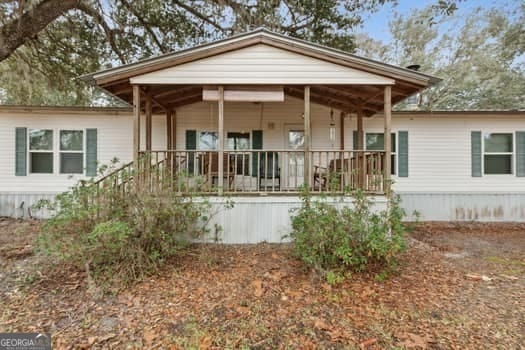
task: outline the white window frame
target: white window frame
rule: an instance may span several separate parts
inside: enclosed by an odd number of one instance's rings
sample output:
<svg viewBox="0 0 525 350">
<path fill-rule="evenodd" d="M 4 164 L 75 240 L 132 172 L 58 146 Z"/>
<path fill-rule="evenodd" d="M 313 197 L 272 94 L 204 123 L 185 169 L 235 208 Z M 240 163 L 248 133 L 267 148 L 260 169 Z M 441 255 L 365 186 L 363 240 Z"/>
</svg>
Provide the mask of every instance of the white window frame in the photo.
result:
<svg viewBox="0 0 525 350">
<path fill-rule="evenodd" d="M 39 176 L 54 175 L 56 167 L 55 151 L 56 145 L 56 140 L 55 133 L 56 135 L 56 130 L 52 128 L 41 128 L 36 127 L 32 128 L 28 128 L 27 137 L 27 160 L 26 164 L 28 171 L 28 175 Z M 31 130 L 50 130 L 52 133 L 52 140 L 51 144 L 52 144 L 51 150 L 31 150 Z M 32 171 L 32 153 L 51 153 L 53 162 L 52 167 L 52 171 L 49 173 L 36 173 Z"/>
<path fill-rule="evenodd" d="M 202 152 L 211 151 L 218 151 L 218 147 L 219 145 L 217 143 L 217 148 L 213 149 L 202 149 L 200 144 L 201 136 L 202 133 L 215 133 L 217 136 L 217 138 L 219 134 L 217 130 L 210 130 L 205 129 L 201 130 L 197 130 L 197 140 L 196 149 L 199 151 L 204 151 Z"/>
<path fill-rule="evenodd" d="M 392 151 L 391 152 L 391 156 L 394 156 L 394 161 L 395 159 L 394 166 L 391 163 L 391 169 L 394 172 L 391 171 L 391 176 L 397 177 L 398 173 L 398 166 L 399 160 L 397 155 L 399 146 L 398 143 L 398 138 L 397 131 L 391 131 L 391 136 L 395 134 L 395 141 L 394 143 L 396 152 Z M 368 133 L 369 134 L 384 134 L 384 131 L 375 131 L 371 130 L 373 131 L 368 131 L 364 132 L 364 140 L 363 140 L 365 151 L 369 151 L 373 152 L 374 150 L 368 150 L 367 147 L 367 142 L 366 142 Z M 384 144 L 383 146 L 383 150 L 379 150 L 380 151 L 384 151 Z"/>
<path fill-rule="evenodd" d="M 69 128 L 65 129 L 58 129 L 57 146 L 57 157 L 58 173 L 61 175 L 84 175 L 85 171 L 86 163 L 86 133 L 85 129 L 80 129 Z M 78 151 L 60 150 L 60 137 L 62 131 L 82 131 L 82 151 Z M 61 172 L 61 157 L 62 153 L 82 153 L 82 171 L 79 173 L 71 173 Z"/>
<path fill-rule="evenodd" d="M 503 176 L 505 177 L 514 176 L 516 166 L 515 165 L 516 144 L 515 143 L 515 132 L 511 131 L 495 131 L 492 130 L 488 131 L 481 131 L 481 148 L 482 152 L 481 163 L 482 172 L 483 176 L 490 176 L 488 177 L 497 176 Z M 511 164 L 511 172 L 506 174 L 485 174 L 485 155 L 510 155 L 511 157 L 510 166 Z M 510 134 L 512 142 L 511 152 L 485 152 L 485 134 Z"/>
<path fill-rule="evenodd" d="M 248 156 L 248 173 L 247 175 L 243 174 L 245 173 L 239 174 L 235 170 L 235 175 L 238 176 L 251 176 L 252 174 L 252 158 L 253 152 L 250 152 L 252 149 L 252 139 L 253 135 L 251 130 L 248 131 L 236 129 L 232 129 L 234 130 L 228 130 L 226 131 L 224 136 L 225 144 L 225 151 L 234 151 L 249 152 Z M 228 133 L 235 133 L 248 134 L 248 138 L 249 146 L 247 150 L 237 149 L 238 150 L 234 149 L 227 148 L 227 145 Z"/>
<path fill-rule="evenodd" d="M 27 156 L 26 165 L 28 170 L 27 174 L 30 176 L 47 176 L 51 175 L 78 176 L 84 176 L 86 167 L 86 151 L 87 147 L 86 132 L 86 128 L 50 128 L 45 126 L 43 127 L 28 127 L 27 138 Z M 60 151 L 60 131 L 83 131 L 83 151 Z M 60 152 L 68 153 L 83 153 L 83 168 L 81 173 L 60 173 Z M 51 130 L 53 134 L 52 146 L 52 150 L 30 150 L 30 130 Z M 50 173 L 33 173 L 31 165 L 31 152 L 46 153 L 52 153 L 53 165 L 53 171 Z"/>
</svg>

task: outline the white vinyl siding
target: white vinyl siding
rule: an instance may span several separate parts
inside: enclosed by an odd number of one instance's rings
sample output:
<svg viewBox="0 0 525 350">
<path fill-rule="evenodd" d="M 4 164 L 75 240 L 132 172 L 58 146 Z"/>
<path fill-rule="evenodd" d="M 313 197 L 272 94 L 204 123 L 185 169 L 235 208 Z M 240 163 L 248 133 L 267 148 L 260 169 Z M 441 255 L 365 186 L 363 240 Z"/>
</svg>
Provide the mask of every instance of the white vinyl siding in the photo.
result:
<svg viewBox="0 0 525 350">
<path fill-rule="evenodd" d="M 394 83 L 393 79 L 388 78 L 350 68 L 263 44 L 253 46 L 187 63 L 134 77 L 130 79 L 132 84 L 270 84 L 361 84 L 390 85 Z"/>
<path fill-rule="evenodd" d="M 484 133 L 509 133 L 525 129 L 525 115 L 517 116 L 495 115 L 479 116 L 463 116 L 459 113 L 443 116 L 438 113 L 421 115 L 414 111 L 413 115 L 393 115 L 392 132 L 407 131 L 410 136 L 409 151 L 410 177 L 395 177 L 394 190 L 401 193 L 506 193 L 525 192 L 525 178 L 514 175 L 471 177 L 471 130 L 480 130 Z M 26 127 L 32 129 L 50 129 L 57 131 L 63 129 L 77 129 L 98 128 L 98 162 L 105 165 L 115 156 L 123 162 L 132 161 L 133 126 L 131 112 L 108 113 L 92 112 L 58 113 L 54 111 L 39 112 L 0 112 L 0 146 L 3 151 L 0 161 L 0 192 L 57 192 L 65 190 L 83 176 L 79 174 L 72 176 L 63 174 L 29 174 L 25 176 L 15 176 L 15 127 Z M 285 103 L 225 103 L 225 137 L 228 132 L 250 133 L 254 130 L 263 130 L 263 149 L 286 149 L 286 130 L 293 126 L 302 125 L 303 101 L 287 97 Z M 217 131 L 217 103 L 202 102 L 177 109 L 177 131 L 176 140 L 178 149 L 185 149 L 185 130 Z M 329 140 L 330 108 L 312 103 L 312 150 L 339 149 L 340 134 L 337 128 L 335 142 Z M 166 148 L 166 117 L 162 115 L 153 115 L 153 149 L 161 150 Z M 381 114 L 364 119 L 364 130 L 369 133 L 384 132 L 384 122 Z M 356 128 L 356 116 L 350 116 L 345 119 L 346 134 L 345 143 L 347 151 L 352 149 L 352 133 Z M 145 122 L 143 117 L 141 127 L 143 150 Z M 513 168 L 516 160 L 513 155 Z"/>
</svg>

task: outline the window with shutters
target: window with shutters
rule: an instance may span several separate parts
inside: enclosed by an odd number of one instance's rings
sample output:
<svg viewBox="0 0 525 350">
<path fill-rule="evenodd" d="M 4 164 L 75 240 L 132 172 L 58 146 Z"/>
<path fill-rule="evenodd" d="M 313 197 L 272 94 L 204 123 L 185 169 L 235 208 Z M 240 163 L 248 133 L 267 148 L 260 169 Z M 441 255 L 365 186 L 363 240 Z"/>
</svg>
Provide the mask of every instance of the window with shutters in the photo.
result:
<svg viewBox="0 0 525 350">
<path fill-rule="evenodd" d="M 60 130 L 59 143 L 59 154 L 60 174 L 83 174 L 84 150 L 84 132 L 81 130 Z"/>
<path fill-rule="evenodd" d="M 39 174 L 52 174 L 54 170 L 53 157 L 54 153 L 53 138 L 53 130 L 45 129 L 29 129 L 29 169 L 30 173 Z"/>
<path fill-rule="evenodd" d="M 514 145 L 512 133 L 485 133 L 483 136 L 483 164 L 484 174 L 488 175 L 501 174 L 513 174 L 513 153 Z"/>
<path fill-rule="evenodd" d="M 384 133 L 366 133 L 365 140 L 365 149 L 369 151 L 384 151 Z M 392 132 L 391 137 L 391 174 L 394 175 L 396 174 L 396 155 L 397 157 L 396 148 L 396 134 Z"/>
</svg>

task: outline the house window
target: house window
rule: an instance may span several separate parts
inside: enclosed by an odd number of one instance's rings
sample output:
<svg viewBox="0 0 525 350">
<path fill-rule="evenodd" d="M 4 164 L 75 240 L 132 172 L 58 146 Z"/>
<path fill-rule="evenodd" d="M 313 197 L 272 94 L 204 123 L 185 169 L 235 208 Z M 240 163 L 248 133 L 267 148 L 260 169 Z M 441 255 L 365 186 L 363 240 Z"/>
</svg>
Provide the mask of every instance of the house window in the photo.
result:
<svg viewBox="0 0 525 350">
<path fill-rule="evenodd" d="M 226 149 L 231 150 L 236 150 L 241 151 L 250 149 L 250 133 L 234 132 L 228 132 L 226 139 Z M 234 167 L 236 167 L 236 174 L 241 175 L 249 175 L 250 162 L 249 161 L 249 154 L 237 154 L 230 157 L 230 162 L 232 162 Z"/>
<path fill-rule="evenodd" d="M 60 153 L 60 173 L 67 174 L 79 174 L 83 173 L 84 145 L 83 130 L 60 130 L 60 148 L 59 146 Z"/>
<path fill-rule="evenodd" d="M 30 129 L 29 134 L 29 165 L 31 173 L 41 173 L 48 174 L 53 173 L 53 131 L 45 129 Z"/>
<path fill-rule="evenodd" d="M 200 150 L 217 150 L 218 146 L 218 133 L 214 131 L 202 131 L 199 133 L 198 148 Z"/>
<path fill-rule="evenodd" d="M 384 151 L 384 133 L 366 133 L 366 150 L 373 151 Z M 395 175 L 397 166 L 396 165 L 396 134 L 392 132 L 391 137 L 391 174 Z"/>
<path fill-rule="evenodd" d="M 513 172 L 512 166 L 513 144 L 513 133 L 486 133 L 484 136 L 484 174 L 512 174 Z"/>
</svg>

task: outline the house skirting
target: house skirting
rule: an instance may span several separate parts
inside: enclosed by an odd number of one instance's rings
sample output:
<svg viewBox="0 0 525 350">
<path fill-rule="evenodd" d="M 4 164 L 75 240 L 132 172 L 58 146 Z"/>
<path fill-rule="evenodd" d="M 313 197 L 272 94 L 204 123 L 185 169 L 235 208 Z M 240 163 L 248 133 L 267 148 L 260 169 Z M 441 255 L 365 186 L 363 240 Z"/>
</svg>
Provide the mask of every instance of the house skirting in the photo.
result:
<svg viewBox="0 0 525 350">
<path fill-rule="evenodd" d="M 405 193 L 399 193 L 402 201 L 402 206 L 406 211 L 410 220 L 415 220 L 416 216 L 411 214 L 415 211 L 419 213 L 421 221 L 468 221 L 491 222 L 525 222 L 525 192 L 517 193 L 464 193 L 460 192 L 440 193 L 425 193 L 407 192 Z"/>
<path fill-rule="evenodd" d="M 209 225 L 212 241 L 215 224 L 221 225 L 222 229 L 219 235 L 220 242 L 234 244 L 266 242 L 278 243 L 287 241 L 286 235 L 291 231 L 290 211 L 301 206 L 301 197 L 288 195 L 269 196 L 244 196 L 224 198 L 220 197 L 208 197 L 213 205 L 215 214 Z M 407 211 L 409 220 L 415 220 L 414 211 L 418 211 L 420 221 L 469 221 L 492 222 L 525 222 L 525 193 L 400 193 L 403 208 Z M 55 193 L 26 193 L 0 192 L 0 216 L 5 216 L 19 218 L 49 218 L 50 212 L 31 208 L 41 199 L 53 199 Z M 386 199 L 382 196 L 372 197 L 375 210 L 382 210 L 386 208 Z M 347 205 L 352 206 L 350 197 L 343 202 L 338 198 L 324 198 L 338 206 Z M 224 209 L 224 202 L 229 199 L 234 201 L 233 209 Z"/>
</svg>

